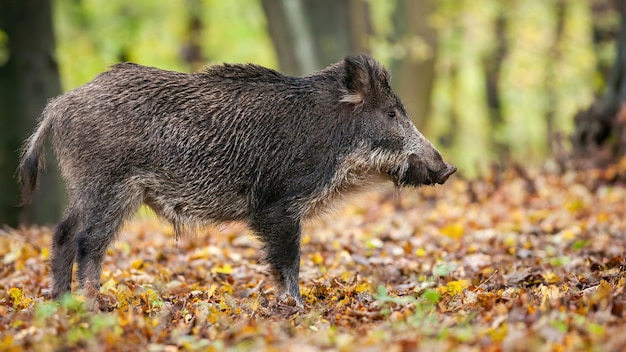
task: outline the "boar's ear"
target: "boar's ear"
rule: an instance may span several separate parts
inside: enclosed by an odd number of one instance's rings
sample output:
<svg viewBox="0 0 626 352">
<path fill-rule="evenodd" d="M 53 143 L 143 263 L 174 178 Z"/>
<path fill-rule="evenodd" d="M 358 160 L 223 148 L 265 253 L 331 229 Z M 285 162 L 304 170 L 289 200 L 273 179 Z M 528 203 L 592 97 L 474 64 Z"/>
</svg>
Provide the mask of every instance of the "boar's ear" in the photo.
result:
<svg viewBox="0 0 626 352">
<path fill-rule="evenodd" d="M 345 73 L 344 82 L 348 93 L 341 98 L 340 102 L 350 103 L 358 105 L 363 103 L 369 92 L 371 85 L 369 67 L 367 60 L 362 55 L 352 55 L 346 57 L 344 60 Z"/>
</svg>

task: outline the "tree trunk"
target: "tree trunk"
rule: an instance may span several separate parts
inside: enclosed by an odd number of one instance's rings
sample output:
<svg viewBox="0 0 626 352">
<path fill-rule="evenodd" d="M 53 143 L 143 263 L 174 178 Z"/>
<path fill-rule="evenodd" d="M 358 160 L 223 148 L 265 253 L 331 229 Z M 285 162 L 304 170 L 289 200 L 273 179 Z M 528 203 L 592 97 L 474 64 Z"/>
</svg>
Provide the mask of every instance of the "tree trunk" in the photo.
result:
<svg viewBox="0 0 626 352">
<path fill-rule="evenodd" d="M 606 82 L 605 93 L 587 109 L 578 112 L 575 117 L 575 130 L 571 138 L 576 156 L 586 159 L 597 166 L 603 166 L 623 157 L 626 151 L 626 23 L 626 3 L 616 0 L 615 4 L 620 14 L 620 26 L 618 35 L 615 42 L 616 48 L 616 55 L 609 78 Z"/>
<path fill-rule="evenodd" d="M 614 44 L 619 32 L 619 26 L 615 26 L 615 21 L 611 18 L 616 15 L 616 10 L 612 3 L 613 0 L 590 0 L 590 7 L 593 35 L 593 45 L 596 56 L 596 70 L 597 74 L 600 79 L 596 79 L 599 83 L 594 85 L 594 92 L 598 95 L 603 95 L 606 84 L 606 79 L 610 78 L 611 69 L 613 62 L 605 55 L 600 54 Z"/>
<path fill-rule="evenodd" d="M 64 200 L 59 174 L 49 154 L 47 172 L 42 175 L 39 190 L 32 205 L 24 211 L 20 208 L 19 188 L 14 177 L 19 161 L 19 151 L 23 142 L 32 132 L 41 113 L 48 99 L 61 92 L 57 65 L 54 53 L 55 48 L 51 15 L 51 2 L 47 0 L 5 0 L 0 3 L 0 26 L 8 36 L 9 60 L 0 66 L 0 146 L 0 222 L 14 227 L 20 222 L 32 222 L 42 224 L 52 224 L 58 220 Z"/>
<path fill-rule="evenodd" d="M 430 111 L 432 91 L 435 75 L 435 63 L 438 37 L 436 29 L 431 25 L 430 18 L 436 8 L 436 0 L 398 0 L 393 16 L 393 21 L 395 25 L 393 39 L 395 43 L 403 48 L 404 55 L 395 59 L 391 66 L 394 79 L 393 83 L 397 92 L 402 96 L 405 107 L 418 129 L 423 129 Z"/>
<path fill-rule="evenodd" d="M 281 69 L 284 73 L 296 76 L 300 76 L 313 71 L 319 68 L 319 64 L 316 60 L 312 36 L 308 19 L 304 12 L 303 1 L 299 0 L 262 0 L 262 4 L 268 21 L 269 32 L 277 52 Z"/>
<path fill-rule="evenodd" d="M 350 33 L 349 38 L 349 48 L 352 53 L 369 53 L 369 42 L 370 38 L 373 34 L 373 29 L 371 21 L 371 15 L 368 1 L 361 0 L 348 0 L 348 15 L 350 20 L 349 22 L 350 26 L 349 29 Z"/>
<path fill-rule="evenodd" d="M 188 11 L 187 39 L 182 48 L 181 53 L 182 58 L 189 68 L 190 72 L 196 72 L 206 65 L 207 61 L 203 53 L 202 47 L 203 39 L 203 33 L 204 25 L 202 20 L 203 6 L 201 0 L 186 0 L 186 7 Z"/>
<path fill-rule="evenodd" d="M 495 38 L 495 46 L 492 54 L 487 56 L 484 61 L 485 73 L 485 84 L 487 104 L 489 111 L 489 121 L 492 129 L 496 130 L 505 124 L 502 106 L 502 99 L 500 91 L 500 82 L 503 63 L 508 54 L 509 47 L 506 35 L 508 23 L 506 3 L 498 7 L 498 15 L 495 20 L 494 30 Z M 500 155 L 504 155 L 508 154 L 507 143 L 492 137 L 491 143 L 496 150 L 496 154 Z"/>
<path fill-rule="evenodd" d="M 371 30 L 368 2 L 361 0 L 262 0 L 262 4 L 268 22 L 269 32 L 277 52 L 281 71 L 287 74 L 299 76 L 310 73 L 342 59 L 346 54 L 368 52 L 368 41 Z"/>
<path fill-rule="evenodd" d="M 546 68 L 546 77 L 545 81 L 546 85 L 546 92 L 547 108 L 546 115 L 547 133 L 549 140 L 552 140 L 555 136 L 556 131 L 554 126 L 557 106 L 557 99 L 555 89 L 555 82 L 557 79 L 557 71 L 556 67 L 561 60 L 562 56 L 561 43 L 564 34 L 565 20 L 567 16 L 567 6 L 565 0 L 556 0 L 554 3 L 554 8 L 556 19 L 554 39 L 548 52 L 549 57 Z M 552 150 L 552 144 L 548 142 L 548 147 Z"/>
</svg>

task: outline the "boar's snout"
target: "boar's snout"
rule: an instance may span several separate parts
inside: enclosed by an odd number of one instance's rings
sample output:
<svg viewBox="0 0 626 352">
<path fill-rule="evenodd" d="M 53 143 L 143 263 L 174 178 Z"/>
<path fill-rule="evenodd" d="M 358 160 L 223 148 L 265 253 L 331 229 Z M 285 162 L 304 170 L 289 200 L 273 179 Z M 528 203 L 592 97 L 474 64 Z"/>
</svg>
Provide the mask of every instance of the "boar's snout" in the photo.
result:
<svg viewBox="0 0 626 352">
<path fill-rule="evenodd" d="M 437 180 L 436 182 L 439 184 L 444 184 L 449 177 L 457 171 L 456 167 L 450 165 L 446 165 L 446 167 L 438 173 Z"/>
<path fill-rule="evenodd" d="M 394 183 L 398 186 L 414 186 L 427 185 L 442 184 L 453 174 L 457 171 L 457 168 L 446 163 L 440 159 L 438 163 L 434 163 L 438 165 L 429 165 L 421 158 L 416 154 L 411 154 L 408 156 L 406 168 L 403 172 L 388 172 L 389 175 Z"/>
</svg>

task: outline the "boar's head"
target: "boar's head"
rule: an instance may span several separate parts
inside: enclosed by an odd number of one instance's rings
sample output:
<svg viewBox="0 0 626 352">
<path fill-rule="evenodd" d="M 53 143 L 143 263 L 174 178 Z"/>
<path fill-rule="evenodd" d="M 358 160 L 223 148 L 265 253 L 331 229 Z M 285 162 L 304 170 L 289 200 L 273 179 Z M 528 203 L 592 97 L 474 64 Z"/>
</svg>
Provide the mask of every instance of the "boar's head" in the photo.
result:
<svg viewBox="0 0 626 352">
<path fill-rule="evenodd" d="M 412 122 L 400 100 L 391 88 L 389 72 L 371 57 L 365 55 L 347 56 L 343 63 L 345 70 L 344 82 L 346 91 L 340 102 L 351 105 L 353 117 L 359 120 L 359 150 L 358 163 L 365 167 L 389 176 L 396 186 L 413 186 L 443 184 L 457 169 L 445 162 L 437 149 L 418 130 Z"/>
</svg>

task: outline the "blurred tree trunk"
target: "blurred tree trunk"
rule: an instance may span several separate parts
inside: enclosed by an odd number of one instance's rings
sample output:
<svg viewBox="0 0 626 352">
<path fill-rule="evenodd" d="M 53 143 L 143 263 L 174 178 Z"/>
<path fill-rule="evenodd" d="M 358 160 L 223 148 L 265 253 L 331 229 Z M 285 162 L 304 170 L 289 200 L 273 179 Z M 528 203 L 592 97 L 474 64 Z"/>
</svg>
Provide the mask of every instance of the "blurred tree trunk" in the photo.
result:
<svg viewBox="0 0 626 352">
<path fill-rule="evenodd" d="M 615 41 L 616 55 L 604 90 L 604 94 L 585 110 L 579 111 L 574 118 L 575 129 L 571 139 L 577 156 L 588 157 L 595 164 L 600 166 L 623 157 L 626 151 L 626 15 L 626 1 L 613 1 L 614 8 L 619 12 L 620 18 L 619 31 Z"/>
<path fill-rule="evenodd" d="M 369 46 L 368 42 L 371 32 L 370 15 L 368 3 L 364 0 L 305 0 L 303 3 L 313 36 L 316 60 L 321 68 L 341 60 L 348 53 L 369 53 Z"/>
<path fill-rule="evenodd" d="M 391 65 L 394 89 L 403 97 L 404 105 L 418 129 L 423 129 L 430 111 L 432 91 L 435 75 L 435 63 L 438 37 L 436 28 L 432 25 L 430 19 L 436 8 L 436 0 L 397 0 L 395 10 L 393 14 L 394 32 L 392 40 L 396 46 L 402 48 L 403 55 L 394 59 Z"/>
<path fill-rule="evenodd" d="M 262 0 L 262 4 L 267 19 L 269 32 L 275 47 L 278 57 L 281 71 L 287 74 L 298 76 L 307 74 L 340 60 L 349 53 L 365 53 L 369 51 L 368 41 L 371 30 L 368 2 L 364 0 Z"/>
<path fill-rule="evenodd" d="M 505 124 L 502 106 L 502 99 L 500 89 L 500 83 L 502 68 L 504 62 L 509 52 L 509 44 L 506 37 L 507 29 L 509 21 L 507 15 L 510 10 L 506 7 L 507 1 L 504 4 L 500 3 L 498 9 L 498 14 L 495 20 L 494 29 L 495 41 L 492 54 L 486 57 L 484 61 L 485 73 L 485 85 L 487 105 L 489 112 L 489 121 L 492 129 L 496 130 L 500 128 Z M 508 154 L 507 145 L 506 141 L 498 140 L 493 137 L 491 143 L 496 150 L 496 155 L 504 155 Z"/>
<path fill-rule="evenodd" d="M 14 177 L 19 161 L 19 151 L 23 142 L 32 132 L 41 113 L 48 99 L 61 92 L 57 65 L 54 53 L 55 47 L 51 14 L 51 2 L 47 0 L 3 0 L 0 4 L 0 27 L 8 35 L 8 61 L 0 64 L 0 149 L 0 224 L 15 226 L 20 222 L 32 222 L 42 224 L 51 224 L 57 221 L 62 209 L 64 198 L 58 171 L 52 157 L 48 157 L 47 173 L 42 174 L 39 190 L 32 205 L 24 211 L 18 207 L 20 203 L 20 190 Z"/>
<path fill-rule="evenodd" d="M 281 0 L 262 0 L 262 5 L 266 19 L 269 33 L 273 43 L 279 63 L 280 68 L 283 73 L 291 75 L 299 75 L 304 71 L 293 52 L 292 44 L 294 41 L 293 34 L 289 29 L 286 19 L 285 11 Z"/>
<path fill-rule="evenodd" d="M 186 0 L 186 6 L 188 15 L 187 32 L 187 39 L 181 50 L 181 54 L 182 58 L 189 68 L 190 72 L 196 72 L 206 65 L 207 61 L 203 53 L 202 47 L 203 39 L 203 34 L 204 25 L 202 20 L 203 8 L 202 0 Z"/>
<path fill-rule="evenodd" d="M 603 95 L 606 82 L 610 75 L 613 63 L 613 59 L 602 53 L 608 51 L 609 47 L 614 47 L 619 30 L 619 26 L 615 24 L 615 17 L 619 18 L 619 14 L 614 6 L 612 6 L 612 0 L 590 0 L 592 26 L 593 34 L 593 45 L 596 56 L 596 70 L 598 77 L 597 82 L 594 86 L 594 90 L 597 95 Z"/>
<path fill-rule="evenodd" d="M 554 128 L 557 105 L 557 100 L 555 89 L 555 85 L 557 78 L 557 71 L 556 67 L 562 58 L 561 41 L 562 43 L 565 27 L 565 20 L 567 16 L 567 5 L 565 0 L 555 0 L 553 5 L 556 18 L 553 41 L 548 51 L 549 58 L 546 64 L 546 91 L 547 109 L 546 114 L 547 134 L 550 141 L 555 137 L 556 132 Z M 552 144 L 548 142 L 548 147 L 552 149 Z"/>
<path fill-rule="evenodd" d="M 303 5 L 301 0 L 262 0 L 262 5 L 268 22 L 269 32 L 275 47 L 278 57 L 281 70 L 286 74 L 298 76 L 308 73 L 320 67 L 316 60 L 311 30 L 308 22 L 309 18 L 305 15 Z"/>
</svg>

